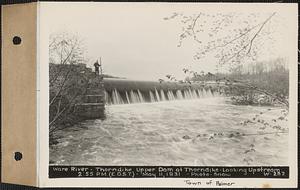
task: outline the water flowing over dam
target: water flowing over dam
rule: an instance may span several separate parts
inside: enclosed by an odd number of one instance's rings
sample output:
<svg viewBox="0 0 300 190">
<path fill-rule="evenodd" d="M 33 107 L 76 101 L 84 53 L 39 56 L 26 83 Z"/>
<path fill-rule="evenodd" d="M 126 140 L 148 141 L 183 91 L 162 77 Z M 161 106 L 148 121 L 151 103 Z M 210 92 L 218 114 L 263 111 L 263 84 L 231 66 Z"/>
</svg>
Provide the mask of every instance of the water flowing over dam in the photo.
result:
<svg viewBox="0 0 300 190">
<path fill-rule="evenodd" d="M 107 105 L 122 104 L 127 104 L 142 103 L 151 102 L 170 101 L 188 99 L 195 99 L 216 96 L 221 96 L 221 88 L 215 83 L 194 83 L 190 84 L 186 83 L 170 82 L 146 81 L 142 81 L 119 79 L 104 79 L 105 97 L 105 101 Z"/>
</svg>

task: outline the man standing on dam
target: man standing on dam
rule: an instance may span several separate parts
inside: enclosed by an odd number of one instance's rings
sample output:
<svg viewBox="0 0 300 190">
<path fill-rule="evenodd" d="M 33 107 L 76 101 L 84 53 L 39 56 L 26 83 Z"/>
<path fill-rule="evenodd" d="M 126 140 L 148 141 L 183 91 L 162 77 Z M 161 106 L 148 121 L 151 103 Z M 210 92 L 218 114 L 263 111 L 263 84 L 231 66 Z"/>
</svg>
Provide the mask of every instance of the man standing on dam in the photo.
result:
<svg viewBox="0 0 300 190">
<path fill-rule="evenodd" d="M 98 63 L 98 59 L 94 64 L 95 70 L 95 74 L 98 75 L 99 75 L 99 69 L 101 66 L 102 65 Z"/>
</svg>

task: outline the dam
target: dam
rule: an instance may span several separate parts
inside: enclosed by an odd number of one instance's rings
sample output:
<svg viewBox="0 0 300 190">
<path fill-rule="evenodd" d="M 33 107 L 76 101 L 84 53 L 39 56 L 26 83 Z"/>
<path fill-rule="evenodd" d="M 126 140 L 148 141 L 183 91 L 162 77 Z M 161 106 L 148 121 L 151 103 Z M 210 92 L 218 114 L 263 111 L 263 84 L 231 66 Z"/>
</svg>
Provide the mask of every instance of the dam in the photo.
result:
<svg viewBox="0 0 300 190">
<path fill-rule="evenodd" d="M 289 126 L 287 120 L 280 120 L 281 131 L 272 125 L 262 128 L 263 124 L 259 122 L 248 122 L 254 117 L 269 123 L 274 123 L 271 118 L 280 118 L 283 109 L 279 107 L 261 106 L 235 105 L 225 99 L 226 84 L 214 82 L 184 83 L 149 81 L 142 81 L 105 78 L 98 76 L 91 79 L 87 93 L 83 98 L 83 102 L 78 105 L 77 113 L 83 120 L 78 123 L 54 132 L 56 136 L 62 136 L 58 144 L 50 146 L 50 163 L 60 165 L 141 165 L 145 166 L 162 165 L 192 166 L 207 165 L 223 166 L 225 162 L 234 165 L 275 165 L 286 164 L 288 160 L 286 150 L 288 143 L 288 132 Z M 255 151 L 248 152 L 255 140 Z M 265 135 L 254 135 L 264 131 Z M 249 161 L 249 154 L 253 159 Z M 264 151 L 267 147 L 269 151 Z"/>
<path fill-rule="evenodd" d="M 188 83 L 171 82 L 147 81 L 141 81 L 124 79 L 104 78 L 103 80 L 104 84 L 104 88 L 105 100 L 106 105 L 124 104 L 147 103 L 165 101 L 171 101 L 187 99 L 195 99 L 208 97 L 221 96 L 223 93 L 222 84 L 214 82 L 195 82 L 190 84 Z"/>
</svg>

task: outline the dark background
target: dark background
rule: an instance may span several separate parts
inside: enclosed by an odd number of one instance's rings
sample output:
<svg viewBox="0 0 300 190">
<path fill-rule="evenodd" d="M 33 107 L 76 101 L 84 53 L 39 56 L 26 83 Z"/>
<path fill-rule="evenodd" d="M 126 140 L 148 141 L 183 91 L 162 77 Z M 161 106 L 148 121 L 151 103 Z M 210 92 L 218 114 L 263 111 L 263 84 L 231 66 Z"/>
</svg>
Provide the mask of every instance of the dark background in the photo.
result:
<svg viewBox="0 0 300 190">
<path fill-rule="evenodd" d="M 149 1 L 152 2 L 217 2 L 234 2 L 247 3 L 252 2 L 277 3 L 298 3 L 298 1 L 296 0 L 288 0 L 290 1 L 282 0 L 269 0 L 261 1 L 255 0 L 251 1 L 239 0 L 241 1 L 227 0 L 219 1 L 221 0 L 216 0 L 206 1 L 208 0 L 200 1 L 180 1 L 176 0 L 174 1 L 170 0 L 168 1 Z M 15 185 L 2 183 L 1 180 L 1 172 L 0 175 L 0 190 L 36 190 L 41 188 L 30 187 L 28 186 Z M 0 0 L 0 5 L 11 4 L 24 3 L 31 2 L 35 2 L 38 0 Z M 47 190 L 56 189 L 62 189 L 60 190 L 69 189 L 96 189 L 94 188 L 42 188 Z M 300 92 L 299 87 L 299 81 L 298 83 L 298 95 Z M 133 1 L 122 1 L 123 2 L 135 2 Z M 298 48 L 298 59 L 299 61 L 299 50 Z M 299 74 L 300 67 L 298 67 L 298 72 Z M 64 1 L 69 1 L 67 0 L 61 0 L 61 2 Z M 0 131 L 0 139 L 1 137 L 1 129 Z M 2 28 L 1 22 L 0 18 L 0 24 Z M 298 75 L 298 82 L 300 78 Z M 299 136 L 299 129 L 298 131 L 298 138 Z M 299 154 L 299 147 L 298 149 L 298 156 Z M 299 165 L 299 158 L 298 160 L 298 167 Z M 39 0 L 42 1 L 48 1 L 46 0 Z M 0 147 L 0 151 L 2 154 L 1 150 L 1 146 Z M 299 27 L 298 29 L 298 35 L 299 33 Z M 298 46 L 299 48 L 299 40 L 298 42 Z M 0 43 L 0 49 L 2 48 Z M 1 95 L 2 93 L 2 87 L 1 89 Z M 298 97 L 298 102 L 299 102 L 299 95 Z M 298 115 L 298 121 L 299 119 L 299 113 Z M 1 167 L 1 161 L 0 163 L 0 169 Z M 142 1 L 145 2 L 150 2 L 148 1 Z M 299 24 L 299 19 L 298 20 L 298 26 Z M 148 188 L 142 188 L 145 189 L 150 189 Z M 2 73 L 0 69 L 0 74 Z M 299 127 L 299 122 L 298 124 L 298 129 Z M 298 147 L 299 145 L 299 140 L 298 142 Z M 0 162 L 1 160 L 1 155 L 0 157 Z M 298 187 L 299 185 L 299 180 L 298 182 Z M 0 140 L 0 145 L 1 145 L 1 141 Z M 140 188 L 135 188 L 138 189 L 142 189 Z M 97 1 L 99 0 L 95 0 L 93 1 Z M 120 1 L 116 1 L 116 2 L 120 2 Z M 0 62 L 1 64 L 1 60 L 0 58 Z M 298 103 L 298 107 L 299 107 L 299 103 Z M 1 13 L 0 16 L 1 18 Z M 299 14 L 298 17 L 299 18 Z"/>
</svg>

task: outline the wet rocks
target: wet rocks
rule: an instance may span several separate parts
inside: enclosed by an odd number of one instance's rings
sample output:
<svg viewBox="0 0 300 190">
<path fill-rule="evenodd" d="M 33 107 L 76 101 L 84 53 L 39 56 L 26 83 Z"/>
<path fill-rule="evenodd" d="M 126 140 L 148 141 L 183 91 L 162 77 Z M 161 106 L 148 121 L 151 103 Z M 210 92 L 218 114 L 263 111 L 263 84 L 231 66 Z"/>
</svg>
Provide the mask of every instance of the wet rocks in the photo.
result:
<svg viewBox="0 0 300 190">
<path fill-rule="evenodd" d="M 186 140 L 191 139 L 191 137 L 187 135 L 184 135 L 182 138 Z"/>
</svg>

